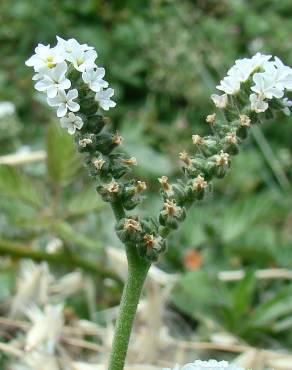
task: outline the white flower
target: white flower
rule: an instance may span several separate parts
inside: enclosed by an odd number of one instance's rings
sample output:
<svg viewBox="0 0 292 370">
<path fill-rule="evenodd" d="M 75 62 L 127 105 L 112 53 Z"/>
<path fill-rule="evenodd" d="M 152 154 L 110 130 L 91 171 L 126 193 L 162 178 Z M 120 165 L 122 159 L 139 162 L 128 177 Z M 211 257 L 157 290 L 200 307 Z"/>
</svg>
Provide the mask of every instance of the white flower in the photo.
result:
<svg viewBox="0 0 292 370">
<path fill-rule="evenodd" d="M 58 64 L 53 68 L 46 71 L 43 78 L 37 82 L 35 86 L 36 90 L 41 91 L 46 91 L 49 98 L 55 98 L 59 90 L 65 90 L 71 88 L 71 81 L 66 78 L 66 73 L 68 68 L 66 62 L 61 62 L 63 63 Z"/>
<path fill-rule="evenodd" d="M 110 108 L 117 106 L 115 102 L 111 100 L 111 98 L 114 94 L 114 89 L 110 88 L 108 88 L 108 89 L 100 91 L 95 95 L 95 99 L 99 104 L 102 109 L 107 111 Z"/>
<path fill-rule="evenodd" d="M 240 89 L 240 83 L 237 78 L 236 78 L 232 76 L 227 76 L 222 80 L 220 81 L 220 85 L 216 86 L 217 89 L 223 91 L 227 94 L 230 95 L 234 95 L 238 93 Z"/>
<path fill-rule="evenodd" d="M 98 92 L 102 90 L 102 88 L 107 88 L 109 83 L 102 79 L 105 75 L 105 69 L 103 68 L 87 68 L 82 74 L 82 78 L 85 83 L 88 84 L 89 88 L 94 92 Z"/>
<path fill-rule="evenodd" d="M 60 117 L 64 117 L 66 114 L 68 109 L 69 111 L 75 112 L 79 111 L 80 107 L 80 105 L 72 100 L 76 99 L 78 97 L 78 93 L 77 89 L 72 89 L 67 92 L 67 93 L 63 90 L 59 90 L 57 96 L 53 98 L 47 98 L 47 101 L 49 105 L 53 107 L 57 107 L 57 116 Z"/>
<path fill-rule="evenodd" d="M 258 68 L 264 67 L 269 60 L 270 60 L 272 56 L 270 55 L 260 54 L 262 53 L 258 52 L 251 58 L 251 62 L 253 69 L 254 70 Z"/>
<path fill-rule="evenodd" d="M 262 99 L 264 98 L 262 98 L 256 94 L 251 94 L 249 100 L 250 98 L 251 106 L 251 110 L 255 111 L 257 113 L 265 112 L 268 108 L 269 106 L 267 102 Z"/>
<path fill-rule="evenodd" d="M 60 122 L 62 128 L 66 128 L 68 129 L 68 133 L 72 135 L 75 133 L 76 129 L 80 130 L 83 126 L 83 122 L 81 118 L 81 117 L 78 116 L 71 112 L 68 112 L 70 113 L 66 116 L 61 118 Z"/>
<path fill-rule="evenodd" d="M 267 64 L 266 63 L 265 70 L 264 76 L 268 76 L 269 80 L 273 82 L 274 86 L 279 89 L 282 90 L 288 89 L 288 90 L 292 89 L 292 69 L 289 67 L 284 65 L 282 61 L 277 57 L 275 57 L 275 61 Z"/>
<path fill-rule="evenodd" d="M 13 115 L 15 112 L 15 105 L 11 102 L 7 101 L 4 101 L 0 102 L 0 118 Z"/>
<path fill-rule="evenodd" d="M 77 40 L 72 38 L 68 40 L 66 40 L 58 36 L 56 36 L 57 40 L 58 41 L 57 46 L 59 46 L 61 51 L 66 59 L 72 52 L 81 51 L 93 50 L 94 48 L 89 46 L 86 44 L 79 44 Z"/>
<path fill-rule="evenodd" d="M 263 68 L 271 57 L 271 55 L 264 55 L 260 53 L 255 54 L 252 58 L 247 58 L 239 59 L 235 61 L 235 65 L 231 67 L 227 73 L 227 75 L 231 76 L 241 82 L 245 82 L 250 76 L 254 71 L 260 68 Z"/>
<path fill-rule="evenodd" d="M 47 300 L 48 292 L 48 287 L 49 283 L 52 278 L 49 273 L 48 267 L 46 263 L 38 264 L 31 261 L 26 261 L 22 263 L 20 275 L 17 280 L 17 284 L 16 293 L 12 300 L 11 307 L 11 311 L 10 316 L 15 317 L 23 313 L 26 308 L 33 303 L 43 303 Z"/>
<path fill-rule="evenodd" d="M 182 366 L 177 365 L 172 369 L 175 370 L 244 370 L 243 368 L 236 366 L 227 364 L 229 363 L 225 361 L 219 361 L 219 362 L 215 360 L 204 361 L 198 360 L 193 363 L 189 363 Z M 162 369 L 165 370 L 172 370 L 170 369 Z"/>
<path fill-rule="evenodd" d="M 289 98 L 285 98 L 280 102 L 282 102 L 284 109 L 283 107 L 282 111 L 285 115 L 290 116 L 291 112 L 289 108 L 292 106 L 292 101 L 290 100 L 287 99 Z"/>
<path fill-rule="evenodd" d="M 49 353 L 53 353 L 56 345 L 60 337 L 61 331 L 64 323 L 63 310 L 63 304 L 59 304 L 54 306 L 46 306 L 43 311 L 36 306 L 31 307 L 26 313 L 29 318 L 32 321 L 33 325 L 28 332 L 26 337 L 26 341 L 25 350 L 30 351 L 35 349 L 40 346 L 44 346 Z"/>
<path fill-rule="evenodd" d="M 217 108 L 221 108 L 221 109 L 226 107 L 228 102 L 228 96 L 225 94 L 221 95 L 213 94 L 212 93 L 211 98 Z"/>
<path fill-rule="evenodd" d="M 97 57 L 97 54 L 95 50 L 87 50 L 85 51 L 79 48 L 80 49 L 75 49 L 69 54 L 66 56 L 67 61 L 71 62 L 76 70 L 83 72 L 87 69 L 95 67 L 95 61 Z"/>
<path fill-rule="evenodd" d="M 272 73 L 271 73 L 267 72 L 261 73 L 257 73 L 253 76 L 253 80 L 255 83 L 255 85 L 251 87 L 251 90 L 258 94 L 261 98 L 265 98 L 272 99 L 273 97 L 277 98 L 281 98 L 284 94 L 282 86 L 276 84 L 276 80 Z"/>
<path fill-rule="evenodd" d="M 60 49 L 58 47 L 50 48 L 50 45 L 46 45 L 38 44 L 38 45 L 35 49 L 35 54 L 28 59 L 25 63 L 27 66 L 34 67 L 35 71 L 38 72 L 41 68 L 46 67 L 51 68 L 55 67 L 58 63 L 60 63 L 64 61 L 64 56 L 60 53 Z"/>
</svg>

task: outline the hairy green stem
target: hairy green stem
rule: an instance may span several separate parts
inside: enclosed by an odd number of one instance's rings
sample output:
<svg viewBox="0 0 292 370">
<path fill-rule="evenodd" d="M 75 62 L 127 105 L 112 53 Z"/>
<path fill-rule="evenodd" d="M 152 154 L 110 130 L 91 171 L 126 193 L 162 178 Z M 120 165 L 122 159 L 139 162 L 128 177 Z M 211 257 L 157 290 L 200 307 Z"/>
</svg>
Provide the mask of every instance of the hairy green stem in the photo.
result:
<svg viewBox="0 0 292 370">
<path fill-rule="evenodd" d="M 128 277 L 125 285 L 123 291 L 118 319 L 116 323 L 114 336 L 108 370 L 123 370 L 127 353 L 131 333 L 135 316 L 145 279 L 151 264 L 149 262 L 142 260 L 138 254 L 135 246 L 130 244 L 125 245 L 128 262 Z M 113 203 L 112 207 L 117 220 L 119 220 L 125 216 L 124 208 L 118 203 Z"/>
</svg>

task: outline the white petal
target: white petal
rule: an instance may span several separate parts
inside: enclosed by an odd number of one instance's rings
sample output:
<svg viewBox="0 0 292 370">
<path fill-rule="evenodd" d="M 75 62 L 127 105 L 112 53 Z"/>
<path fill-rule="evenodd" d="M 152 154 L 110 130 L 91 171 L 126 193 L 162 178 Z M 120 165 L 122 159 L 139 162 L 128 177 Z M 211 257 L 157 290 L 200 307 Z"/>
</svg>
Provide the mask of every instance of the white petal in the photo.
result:
<svg viewBox="0 0 292 370">
<path fill-rule="evenodd" d="M 52 82 L 46 79 L 43 79 L 39 81 L 35 84 L 35 89 L 39 91 L 46 91 L 52 84 Z"/>
<path fill-rule="evenodd" d="M 75 133 L 76 129 L 74 124 L 70 124 L 69 126 L 68 124 L 68 132 L 71 136 L 72 135 Z"/>
<path fill-rule="evenodd" d="M 78 93 L 77 89 L 71 89 L 73 90 L 69 90 L 67 94 L 67 96 L 68 100 L 72 100 L 78 97 Z"/>
<path fill-rule="evenodd" d="M 64 117 L 66 115 L 67 111 L 67 107 L 65 103 L 61 103 L 63 104 L 60 104 L 57 110 L 57 117 Z"/>
<path fill-rule="evenodd" d="M 65 90 L 69 89 L 71 86 L 71 81 L 68 79 L 64 79 L 63 81 L 59 83 L 59 88 Z"/>
<path fill-rule="evenodd" d="M 79 111 L 80 107 L 81 106 L 77 103 L 72 101 L 68 101 L 67 105 L 69 110 L 73 112 L 75 112 Z"/>
</svg>

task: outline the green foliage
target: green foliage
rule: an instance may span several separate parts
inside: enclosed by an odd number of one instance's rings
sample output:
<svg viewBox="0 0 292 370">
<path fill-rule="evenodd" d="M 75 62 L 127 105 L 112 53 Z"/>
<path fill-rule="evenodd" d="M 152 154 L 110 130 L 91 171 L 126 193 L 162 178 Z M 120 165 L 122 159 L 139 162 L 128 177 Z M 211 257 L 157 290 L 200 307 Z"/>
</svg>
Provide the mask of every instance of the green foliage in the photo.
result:
<svg viewBox="0 0 292 370">
<path fill-rule="evenodd" d="M 67 134 L 66 131 L 59 127 L 58 123 L 54 123 L 49 126 L 47 137 L 47 163 L 48 173 L 52 181 L 57 184 L 64 185 L 70 182 L 80 167 L 81 163 L 80 159 L 76 153 L 75 145 L 72 137 Z"/>
</svg>

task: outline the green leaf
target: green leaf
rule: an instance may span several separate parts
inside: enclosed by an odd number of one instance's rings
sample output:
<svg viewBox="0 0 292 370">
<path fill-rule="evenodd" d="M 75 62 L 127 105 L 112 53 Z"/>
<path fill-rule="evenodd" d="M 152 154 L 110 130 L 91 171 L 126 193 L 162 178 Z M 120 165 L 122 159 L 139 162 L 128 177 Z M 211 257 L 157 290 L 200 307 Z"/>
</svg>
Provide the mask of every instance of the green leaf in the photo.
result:
<svg viewBox="0 0 292 370">
<path fill-rule="evenodd" d="M 41 190 L 39 186 L 34 182 L 29 177 L 18 170 L 18 169 L 7 166 L 1 165 L 0 168 L 0 192 L 1 196 L 4 196 L 17 199 L 36 208 L 41 207 L 43 202 L 43 198 Z"/>
<path fill-rule="evenodd" d="M 200 317 L 204 315 L 208 315 L 209 310 L 215 306 L 218 301 L 217 288 L 214 280 L 209 276 L 207 272 L 203 271 L 197 271 L 188 273 L 180 277 L 174 288 L 172 292 L 171 299 L 172 303 L 179 308 L 179 310 L 191 317 L 196 318 Z"/>
<path fill-rule="evenodd" d="M 75 230 L 72 226 L 65 222 L 59 222 L 54 225 L 54 230 L 58 237 L 66 242 L 72 243 L 81 248 L 82 247 L 86 248 L 88 250 L 101 250 L 102 248 L 100 241 L 91 239 L 90 237 L 86 236 L 80 232 Z"/>
<path fill-rule="evenodd" d="M 292 314 L 292 286 L 283 289 L 275 296 L 259 306 L 257 308 L 254 313 L 251 317 L 251 322 L 254 327 L 272 326 L 276 322 L 284 317 Z"/>
<path fill-rule="evenodd" d="M 77 153 L 73 138 L 63 129 L 56 123 L 52 123 L 48 129 L 47 140 L 47 166 L 49 175 L 52 181 L 57 184 L 65 185 L 71 182 L 73 178 L 76 174 L 81 165 L 81 156 Z"/>
<path fill-rule="evenodd" d="M 170 161 L 166 156 L 161 154 L 153 149 L 152 147 L 145 144 L 145 136 L 142 130 L 142 125 L 132 121 L 130 122 L 126 122 L 123 127 L 123 134 L 127 139 L 124 144 L 124 148 L 127 153 L 131 156 L 136 157 L 138 164 L 137 168 L 135 170 L 139 175 L 143 175 L 147 174 L 151 176 L 155 177 L 163 175 L 169 175 L 172 173 L 173 167 Z"/>
<path fill-rule="evenodd" d="M 67 206 L 67 213 L 69 217 L 72 216 L 76 216 L 89 213 L 90 212 L 104 208 L 105 206 L 104 202 L 102 202 L 98 194 L 94 189 L 93 185 L 90 185 L 81 192 L 76 195 L 70 200 Z"/>
<path fill-rule="evenodd" d="M 237 284 L 232 293 L 233 301 L 233 310 L 237 317 L 239 318 L 243 315 L 249 311 L 252 302 L 253 296 L 256 286 L 256 279 L 253 272 L 251 271 L 246 273 L 245 277 L 239 282 Z"/>
</svg>

